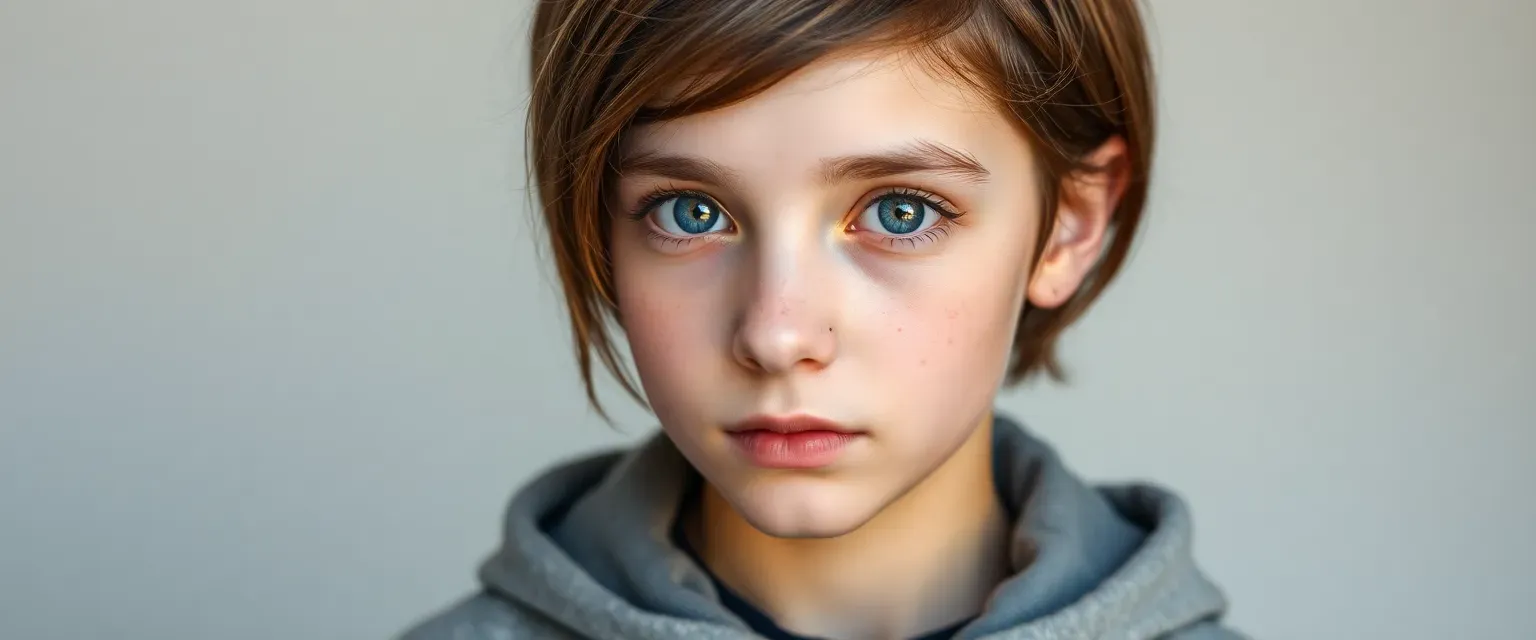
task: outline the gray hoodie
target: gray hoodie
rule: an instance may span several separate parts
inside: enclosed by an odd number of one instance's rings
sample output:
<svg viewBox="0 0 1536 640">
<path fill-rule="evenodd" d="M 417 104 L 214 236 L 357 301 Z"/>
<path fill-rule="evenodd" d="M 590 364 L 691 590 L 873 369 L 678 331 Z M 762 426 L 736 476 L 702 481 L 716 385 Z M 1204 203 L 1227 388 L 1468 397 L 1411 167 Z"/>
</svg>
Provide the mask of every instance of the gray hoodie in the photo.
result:
<svg viewBox="0 0 1536 640">
<path fill-rule="evenodd" d="M 479 568 L 483 591 L 416 625 L 401 640 L 603 639 L 638 640 L 685 638 L 743 640 L 759 637 L 722 605 L 710 576 L 671 541 L 672 525 L 694 471 L 666 437 L 660 434 L 631 451 L 599 454 L 566 463 L 540 476 L 515 496 L 507 512 L 503 547 Z M 1191 518 L 1186 506 L 1175 494 L 1147 485 L 1092 488 L 1069 472 L 1050 448 L 1001 416 L 994 421 L 995 465 L 998 491 L 1017 516 L 1011 558 L 1016 574 L 997 588 L 979 617 L 961 629 L 955 638 L 997 640 L 1140 639 L 1209 640 L 1243 638 L 1218 623 L 1226 605 L 1221 592 L 1195 567 L 1190 554 Z"/>
</svg>

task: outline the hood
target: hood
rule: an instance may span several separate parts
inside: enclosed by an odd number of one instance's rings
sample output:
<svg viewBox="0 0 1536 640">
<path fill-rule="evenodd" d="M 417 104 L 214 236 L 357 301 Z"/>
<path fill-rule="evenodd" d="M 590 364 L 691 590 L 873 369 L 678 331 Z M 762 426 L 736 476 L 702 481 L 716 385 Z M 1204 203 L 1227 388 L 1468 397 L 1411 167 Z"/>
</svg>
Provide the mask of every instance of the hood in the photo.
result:
<svg viewBox="0 0 1536 640">
<path fill-rule="evenodd" d="M 721 605 L 709 575 L 671 541 L 670 530 L 694 470 L 665 436 L 659 433 L 634 450 L 593 455 L 560 465 L 536 479 L 515 496 L 507 512 L 503 547 L 481 566 L 480 577 L 488 593 L 585 637 L 624 640 L 674 638 L 754 638 L 748 626 Z M 1194 565 L 1191 555 L 1191 519 L 1185 504 L 1173 493 L 1144 484 L 1093 488 L 1071 474 L 1050 448 L 1010 420 L 994 419 L 994 452 L 998 492 L 1016 516 L 1011 557 L 1016 574 L 997 588 L 980 617 L 962 629 L 957 638 L 999 640 L 1082 638 L 1156 638 L 1181 630 L 1210 629 L 1227 606 L 1221 593 Z"/>
</svg>

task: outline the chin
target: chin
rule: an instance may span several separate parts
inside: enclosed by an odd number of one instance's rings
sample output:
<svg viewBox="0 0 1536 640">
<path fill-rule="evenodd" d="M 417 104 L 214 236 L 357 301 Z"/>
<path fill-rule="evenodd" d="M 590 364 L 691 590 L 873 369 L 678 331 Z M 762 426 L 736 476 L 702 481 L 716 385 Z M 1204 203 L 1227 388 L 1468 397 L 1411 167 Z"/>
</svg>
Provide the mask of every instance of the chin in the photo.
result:
<svg viewBox="0 0 1536 640">
<path fill-rule="evenodd" d="M 766 535 L 782 538 L 834 538 L 853 532 L 872 520 L 886 505 L 887 501 L 880 500 L 866 489 L 857 490 L 827 478 L 755 478 L 748 486 L 721 493 L 745 521 Z"/>
</svg>

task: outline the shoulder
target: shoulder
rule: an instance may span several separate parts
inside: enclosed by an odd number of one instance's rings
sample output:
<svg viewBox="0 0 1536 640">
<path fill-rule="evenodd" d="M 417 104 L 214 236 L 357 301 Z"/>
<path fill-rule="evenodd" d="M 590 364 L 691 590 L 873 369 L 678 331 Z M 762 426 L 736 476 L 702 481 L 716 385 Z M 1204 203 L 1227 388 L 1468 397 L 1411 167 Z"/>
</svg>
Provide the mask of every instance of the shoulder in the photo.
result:
<svg viewBox="0 0 1536 640">
<path fill-rule="evenodd" d="M 464 599 L 433 615 L 417 622 L 395 640 L 574 640 L 578 637 L 538 615 L 529 612 L 505 600 L 483 593 Z"/>
</svg>

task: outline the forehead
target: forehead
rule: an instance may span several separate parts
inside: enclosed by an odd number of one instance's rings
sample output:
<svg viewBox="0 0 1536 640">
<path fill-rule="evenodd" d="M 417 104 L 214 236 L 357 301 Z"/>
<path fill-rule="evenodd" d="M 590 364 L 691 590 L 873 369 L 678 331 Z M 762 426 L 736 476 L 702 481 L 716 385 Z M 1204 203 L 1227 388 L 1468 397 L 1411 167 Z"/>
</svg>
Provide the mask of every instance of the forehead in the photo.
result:
<svg viewBox="0 0 1536 640">
<path fill-rule="evenodd" d="M 756 96 L 726 108 L 640 127 L 627 134 L 622 154 L 629 156 L 651 153 L 683 154 L 702 157 L 756 178 L 797 177 L 823 158 L 882 151 L 920 140 L 936 142 L 974 156 L 984 164 L 1009 160 L 1023 149 L 1024 140 L 1011 123 L 988 100 L 955 81 L 934 74 L 909 56 L 890 53 L 855 56 L 834 56 L 812 63 Z"/>
</svg>

